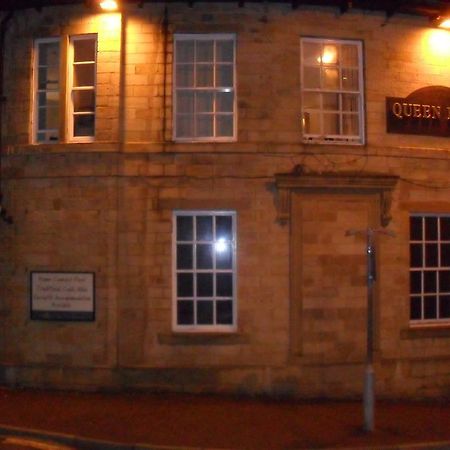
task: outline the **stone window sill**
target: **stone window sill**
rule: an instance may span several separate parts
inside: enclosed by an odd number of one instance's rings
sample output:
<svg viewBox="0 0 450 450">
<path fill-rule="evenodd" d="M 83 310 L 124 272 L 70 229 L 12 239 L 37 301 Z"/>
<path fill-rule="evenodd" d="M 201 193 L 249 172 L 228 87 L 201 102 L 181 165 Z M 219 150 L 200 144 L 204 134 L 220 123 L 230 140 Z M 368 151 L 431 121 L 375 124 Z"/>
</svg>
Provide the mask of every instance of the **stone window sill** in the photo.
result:
<svg viewBox="0 0 450 450">
<path fill-rule="evenodd" d="M 179 345 L 183 346 L 202 345 L 212 346 L 216 345 L 221 346 L 248 344 L 250 340 L 248 335 L 233 333 L 228 334 L 226 333 L 176 333 L 162 334 L 162 333 L 157 336 L 159 345 Z"/>
<path fill-rule="evenodd" d="M 409 328 L 401 330 L 400 335 L 401 339 L 412 339 L 435 338 L 450 338 L 450 323 L 444 323 L 446 324 L 432 325 L 424 325 L 412 326 Z"/>
</svg>

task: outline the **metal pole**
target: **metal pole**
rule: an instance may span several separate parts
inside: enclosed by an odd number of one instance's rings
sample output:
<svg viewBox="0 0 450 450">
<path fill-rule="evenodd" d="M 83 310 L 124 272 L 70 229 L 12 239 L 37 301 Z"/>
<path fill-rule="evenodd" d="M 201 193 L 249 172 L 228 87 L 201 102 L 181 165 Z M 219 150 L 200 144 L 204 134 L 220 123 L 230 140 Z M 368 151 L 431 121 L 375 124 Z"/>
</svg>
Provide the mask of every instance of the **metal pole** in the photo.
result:
<svg viewBox="0 0 450 450">
<path fill-rule="evenodd" d="M 379 228 L 377 229 L 368 228 L 363 230 L 348 230 L 346 233 L 347 236 L 358 235 L 366 235 L 367 267 L 367 342 L 366 359 L 364 379 L 363 404 L 364 414 L 364 427 L 365 431 L 370 432 L 374 431 L 374 418 L 375 396 L 374 392 L 375 384 L 375 377 L 373 364 L 374 342 L 374 284 L 376 280 L 376 262 L 374 237 L 377 233 L 392 236 L 396 236 L 393 232 Z"/>
<path fill-rule="evenodd" d="M 374 295 L 373 288 L 376 277 L 376 270 L 375 249 L 373 236 L 375 231 L 369 227 L 366 234 L 367 238 L 367 347 L 363 397 L 364 413 L 364 430 L 371 433 L 374 429 L 374 383 L 375 381 L 373 363 L 374 324 L 374 313 L 373 309 L 374 301 Z"/>
</svg>

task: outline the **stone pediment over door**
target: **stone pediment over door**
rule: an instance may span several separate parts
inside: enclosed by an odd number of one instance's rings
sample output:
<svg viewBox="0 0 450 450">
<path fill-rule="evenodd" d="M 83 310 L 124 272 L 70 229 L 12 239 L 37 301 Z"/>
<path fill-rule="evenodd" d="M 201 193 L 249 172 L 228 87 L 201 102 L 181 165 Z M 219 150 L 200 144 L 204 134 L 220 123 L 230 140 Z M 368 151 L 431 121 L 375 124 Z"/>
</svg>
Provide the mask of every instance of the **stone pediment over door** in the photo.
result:
<svg viewBox="0 0 450 450">
<path fill-rule="evenodd" d="M 391 219 L 391 213 L 392 193 L 398 181 L 399 177 L 394 175 L 388 175 L 366 172 L 342 172 L 304 173 L 301 166 L 296 166 L 291 173 L 275 174 L 275 183 L 278 195 L 277 202 L 277 220 L 282 224 L 287 224 L 290 220 L 291 208 L 291 195 L 293 191 L 300 192 L 325 192 L 340 193 L 363 194 L 378 194 L 380 201 L 380 223 L 384 228 L 388 225 Z"/>
</svg>

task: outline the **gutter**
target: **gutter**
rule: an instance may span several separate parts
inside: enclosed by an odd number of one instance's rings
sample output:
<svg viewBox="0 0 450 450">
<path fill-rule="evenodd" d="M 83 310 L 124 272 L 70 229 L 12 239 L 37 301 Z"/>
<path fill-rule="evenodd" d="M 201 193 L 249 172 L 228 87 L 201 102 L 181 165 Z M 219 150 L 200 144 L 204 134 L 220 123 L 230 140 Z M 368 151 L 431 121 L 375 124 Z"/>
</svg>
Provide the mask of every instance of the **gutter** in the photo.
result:
<svg viewBox="0 0 450 450">
<path fill-rule="evenodd" d="M 8 24 L 14 14 L 12 10 L 9 10 L 0 23 L 0 218 L 7 223 L 12 224 L 12 217 L 8 215 L 6 209 L 4 209 L 2 202 L 3 197 L 1 188 L 2 176 L 3 139 L 3 134 L 4 106 L 6 102 L 6 98 L 4 92 L 4 76 L 5 54 L 5 38 Z"/>
</svg>

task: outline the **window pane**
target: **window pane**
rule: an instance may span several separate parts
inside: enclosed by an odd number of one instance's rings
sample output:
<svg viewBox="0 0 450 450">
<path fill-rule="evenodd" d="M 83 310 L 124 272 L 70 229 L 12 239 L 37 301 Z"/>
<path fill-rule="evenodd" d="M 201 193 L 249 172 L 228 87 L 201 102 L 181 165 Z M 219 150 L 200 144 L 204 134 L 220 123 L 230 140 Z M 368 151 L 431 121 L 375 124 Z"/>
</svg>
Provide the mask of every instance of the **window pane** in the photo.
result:
<svg viewBox="0 0 450 450">
<path fill-rule="evenodd" d="M 326 110 L 331 110 L 335 111 L 339 110 L 339 96 L 338 94 L 330 93 L 324 93 L 322 99 L 323 97 L 323 109 Z"/>
<path fill-rule="evenodd" d="M 197 216 L 197 240 L 202 241 L 213 241 L 213 216 Z"/>
<path fill-rule="evenodd" d="M 216 261 L 216 265 L 217 269 L 232 269 L 232 249 L 230 244 L 220 242 L 215 245 Z"/>
<path fill-rule="evenodd" d="M 232 229 L 232 217 L 230 216 L 217 216 L 216 219 L 216 240 L 220 239 L 224 239 L 228 241 L 231 241 L 233 236 Z"/>
<path fill-rule="evenodd" d="M 437 267 L 438 265 L 438 245 L 436 244 L 426 244 L 425 247 L 425 253 L 426 257 L 425 259 L 425 263 L 427 267 Z"/>
<path fill-rule="evenodd" d="M 214 56 L 214 41 L 210 40 L 198 40 L 200 41 L 196 41 L 196 61 L 199 62 L 213 62 Z"/>
<path fill-rule="evenodd" d="M 320 67 L 304 67 L 303 72 L 303 87 L 306 88 L 312 89 L 316 89 L 320 88 L 321 83 L 320 80 Z"/>
<path fill-rule="evenodd" d="M 417 271 L 412 271 L 414 272 L 410 272 L 410 291 L 412 294 L 417 293 L 421 293 L 422 289 L 421 272 Z"/>
<path fill-rule="evenodd" d="M 339 63 L 338 53 L 338 49 L 336 45 L 331 44 L 327 44 L 323 46 L 323 48 L 321 56 L 321 60 L 322 64 L 327 65 L 335 65 Z"/>
<path fill-rule="evenodd" d="M 226 65 L 217 65 L 216 68 L 216 84 L 215 82 L 216 87 L 232 87 L 233 85 L 233 80 L 234 76 L 233 71 L 233 66 L 228 64 Z"/>
<path fill-rule="evenodd" d="M 437 287 L 437 272 L 433 271 L 425 271 L 424 274 L 424 292 L 427 293 L 436 293 Z"/>
<path fill-rule="evenodd" d="M 214 303 L 211 301 L 200 301 L 198 302 L 197 303 L 197 323 L 205 325 L 206 324 L 213 324 L 213 311 Z"/>
<path fill-rule="evenodd" d="M 413 241 L 422 240 L 422 217 L 412 216 L 410 218 L 410 239 Z"/>
<path fill-rule="evenodd" d="M 182 300 L 177 302 L 177 323 L 181 325 L 190 325 L 194 323 L 193 318 L 194 320 L 194 306 L 192 301 L 186 301 Z"/>
<path fill-rule="evenodd" d="M 74 62 L 95 61 L 96 47 L 96 38 L 90 39 L 73 39 L 74 57 Z"/>
<path fill-rule="evenodd" d="M 441 267 L 450 267 L 450 244 L 442 244 L 441 247 Z"/>
<path fill-rule="evenodd" d="M 212 244 L 197 244 L 197 269 L 213 269 L 213 248 Z"/>
<path fill-rule="evenodd" d="M 439 274 L 439 292 L 442 293 L 450 293 L 450 271 L 440 271 Z"/>
<path fill-rule="evenodd" d="M 428 296 L 424 298 L 424 318 L 427 319 L 433 319 L 437 318 L 437 298 L 436 296 L 432 296 L 428 297 Z"/>
<path fill-rule="evenodd" d="M 216 278 L 217 286 L 217 296 L 224 297 L 230 297 L 233 295 L 232 278 L 232 274 L 226 273 L 224 274 L 217 274 L 217 280 Z"/>
<path fill-rule="evenodd" d="M 197 113 L 208 112 L 213 112 L 214 97 L 214 93 L 212 92 L 197 92 L 196 95 L 196 111 Z"/>
<path fill-rule="evenodd" d="M 177 100 L 176 106 L 178 114 L 179 113 L 189 114 L 193 114 L 194 112 L 194 92 L 192 91 L 179 91 L 178 90 L 176 102 Z"/>
<path fill-rule="evenodd" d="M 359 119 L 357 115 L 353 114 L 343 114 L 342 119 L 342 126 L 343 126 L 342 130 L 342 134 L 344 135 L 351 136 L 355 136 L 359 135 Z"/>
<path fill-rule="evenodd" d="M 323 78 L 323 87 L 326 89 L 332 89 L 337 90 L 340 88 L 339 83 L 339 72 L 337 68 L 334 68 L 324 67 L 322 72 Z"/>
<path fill-rule="evenodd" d="M 421 319 L 422 314 L 421 313 L 421 301 L 420 297 L 411 297 L 411 301 L 410 318 L 412 320 L 417 320 Z"/>
<path fill-rule="evenodd" d="M 190 273 L 179 273 L 177 276 L 177 296 L 180 297 L 192 297 L 193 295 L 193 275 Z"/>
<path fill-rule="evenodd" d="M 422 267 L 423 263 L 422 250 L 422 245 L 420 244 L 410 244 L 410 267 L 416 268 L 417 267 Z"/>
<path fill-rule="evenodd" d="M 304 132 L 307 134 L 321 134 L 321 114 L 319 113 L 305 112 L 304 115 L 303 122 Z"/>
<path fill-rule="evenodd" d="M 233 62 L 234 58 L 234 45 L 233 41 L 228 40 L 224 40 L 222 41 L 220 40 L 216 42 L 216 58 L 218 62 Z"/>
<path fill-rule="evenodd" d="M 183 65 L 178 64 L 176 67 L 176 85 L 178 88 L 183 87 L 194 87 L 194 64 L 181 64 Z"/>
<path fill-rule="evenodd" d="M 213 136 L 213 117 L 215 117 L 211 114 L 207 114 L 209 115 L 200 115 L 196 117 L 196 136 L 199 137 L 208 137 Z"/>
<path fill-rule="evenodd" d="M 57 129 L 59 124 L 59 108 L 49 107 L 47 108 L 40 108 L 38 112 L 38 130 L 53 129 Z"/>
<path fill-rule="evenodd" d="M 193 269 L 193 246 L 186 244 L 177 244 L 177 269 Z"/>
<path fill-rule="evenodd" d="M 209 64 L 200 64 L 202 65 L 197 65 L 196 82 L 196 87 L 214 87 L 213 73 L 213 65 Z"/>
<path fill-rule="evenodd" d="M 177 115 L 176 120 L 176 137 L 183 138 L 193 137 L 194 135 L 194 126 L 193 117 L 191 116 L 181 115 Z"/>
<path fill-rule="evenodd" d="M 213 274 L 211 273 L 201 273 L 197 274 L 197 296 L 200 297 L 212 297 L 213 295 Z"/>
<path fill-rule="evenodd" d="M 350 94 L 342 94 L 342 109 L 343 111 L 354 112 L 358 112 L 359 110 L 359 97 L 358 95 Z"/>
<path fill-rule="evenodd" d="M 95 115 L 74 115 L 74 136 L 77 137 L 90 136 L 94 136 L 95 124 Z"/>
<path fill-rule="evenodd" d="M 327 135 L 336 135 L 340 134 L 339 123 L 339 114 L 324 114 L 323 119 L 324 117 L 324 134 Z"/>
<path fill-rule="evenodd" d="M 83 90 L 81 91 L 73 91 L 73 103 L 75 112 L 95 112 L 95 92 L 92 90 Z"/>
<path fill-rule="evenodd" d="M 59 42 L 54 42 L 50 43 L 40 43 L 38 46 L 38 53 L 39 51 L 38 60 L 38 64 L 41 66 L 58 66 L 60 57 L 59 56 Z"/>
<path fill-rule="evenodd" d="M 216 111 L 219 112 L 233 112 L 234 102 L 234 96 L 233 92 L 218 92 L 216 95 Z"/>
<path fill-rule="evenodd" d="M 181 216 L 181 215 L 177 217 L 177 241 L 191 241 L 193 238 L 193 217 L 189 216 Z"/>
<path fill-rule="evenodd" d="M 440 220 L 440 236 L 441 240 L 450 240 L 450 217 L 441 217 Z"/>
<path fill-rule="evenodd" d="M 358 70 L 354 69 L 342 69 L 342 88 L 343 90 L 352 91 L 358 91 L 359 87 Z"/>
<path fill-rule="evenodd" d="M 232 137 L 234 132 L 234 127 L 233 116 L 231 115 L 219 115 L 221 116 L 217 116 L 216 135 L 218 137 Z"/>
<path fill-rule="evenodd" d="M 345 45 L 341 45 L 340 52 L 341 65 L 344 67 L 358 67 L 358 50 L 356 46 L 354 45 L 347 45 L 343 44 Z"/>
<path fill-rule="evenodd" d="M 438 231 L 437 233 L 438 227 L 438 222 L 437 217 L 425 217 L 425 239 L 428 241 L 432 240 L 433 241 L 437 240 L 438 236 Z"/>
<path fill-rule="evenodd" d="M 319 93 L 305 92 L 303 94 L 303 105 L 304 109 L 320 109 L 321 107 L 321 94 Z"/>
<path fill-rule="evenodd" d="M 440 302 L 439 307 L 440 305 L 439 314 L 440 318 L 450 318 L 450 295 L 443 295 L 441 296 L 440 297 Z"/>
<path fill-rule="evenodd" d="M 231 300 L 226 300 L 228 301 L 219 301 L 216 303 L 216 307 L 217 321 L 218 324 L 232 324 L 233 322 L 233 304 Z"/>
<path fill-rule="evenodd" d="M 187 63 L 185 62 L 193 63 L 194 61 L 194 41 L 186 41 L 180 40 L 176 42 L 176 54 L 177 62 L 182 63 Z"/>
<path fill-rule="evenodd" d="M 303 42 L 302 48 L 302 52 L 303 64 L 306 66 L 314 66 L 314 65 L 318 66 L 321 60 L 321 54 L 322 46 L 320 43 L 308 42 Z"/>
<path fill-rule="evenodd" d="M 74 65 L 74 75 L 73 86 L 77 87 L 84 86 L 94 86 L 95 82 L 95 64 L 82 64 L 80 65 Z"/>
</svg>

